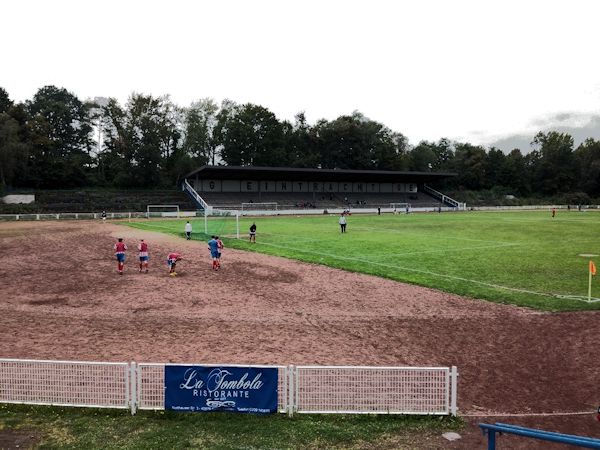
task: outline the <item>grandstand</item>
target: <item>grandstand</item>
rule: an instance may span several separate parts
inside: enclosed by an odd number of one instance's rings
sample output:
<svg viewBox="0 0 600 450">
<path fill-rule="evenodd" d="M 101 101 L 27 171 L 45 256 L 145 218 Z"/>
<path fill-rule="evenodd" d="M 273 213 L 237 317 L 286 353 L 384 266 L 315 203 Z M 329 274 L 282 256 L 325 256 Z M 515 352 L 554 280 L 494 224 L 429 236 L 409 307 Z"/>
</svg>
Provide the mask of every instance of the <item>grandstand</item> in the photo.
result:
<svg viewBox="0 0 600 450">
<path fill-rule="evenodd" d="M 216 209 L 250 209 L 249 204 L 276 203 L 279 210 L 300 209 L 379 208 L 387 208 L 394 203 L 409 203 L 413 208 L 446 206 L 457 207 L 458 203 L 442 194 L 432 189 L 428 185 L 455 175 L 450 173 L 374 171 L 307 169 L 265 167 L 208 166 L 204 166 L 185 176 L 184 188 L 192 198 L 198 202 L 198 207 L 202 208 L 206 205 Z"/>
</svg>

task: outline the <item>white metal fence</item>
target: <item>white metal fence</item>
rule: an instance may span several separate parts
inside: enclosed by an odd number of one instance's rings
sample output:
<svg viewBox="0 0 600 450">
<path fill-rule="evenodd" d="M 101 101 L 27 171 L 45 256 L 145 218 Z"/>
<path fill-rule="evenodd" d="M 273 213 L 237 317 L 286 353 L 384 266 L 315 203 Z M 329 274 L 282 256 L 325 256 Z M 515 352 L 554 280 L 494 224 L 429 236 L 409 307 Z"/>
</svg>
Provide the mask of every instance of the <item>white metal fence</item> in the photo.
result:
<svg viewBox="0 0 600 450">
<path fill-rule="evenodd" d="M 295 370 L 295 410 L 299 413 L 354 413 L 371 414 L 376 413 L 399 414 L 456 414 L 456 388 L 452 389 L 452 380 L 456 379 L 456 368 L 434 367 L 367 367 L 345 366 L 297 366 Z"/>
<path fill-rule="evenodd" d="M 74 361 L 50 361 L 7 359 L 0 359 L 0 402 L 9 403 L 22 403 L 46 405 L 109 408 L 130 408 L 130 366 L 126 363 L 86 362 Z"/>
<path fill-rule="evenodd" d="M 457 367 L 376 367 L 354 366 L 296 366 L 236 365 L 224 364 L 231 367 L 278 368 L 278 411 L 282 413 L 319 413 L 457 415 Z M 164 409 L 164 363 L 118 363 L 0 359 L 0 403 L 19 403 L 63 406 L 127 408 L 134 414 L 137 409 L 158 410 Z M 224 365 L 202 364 L 204 366 L 219 367 Z"/>
</svg>

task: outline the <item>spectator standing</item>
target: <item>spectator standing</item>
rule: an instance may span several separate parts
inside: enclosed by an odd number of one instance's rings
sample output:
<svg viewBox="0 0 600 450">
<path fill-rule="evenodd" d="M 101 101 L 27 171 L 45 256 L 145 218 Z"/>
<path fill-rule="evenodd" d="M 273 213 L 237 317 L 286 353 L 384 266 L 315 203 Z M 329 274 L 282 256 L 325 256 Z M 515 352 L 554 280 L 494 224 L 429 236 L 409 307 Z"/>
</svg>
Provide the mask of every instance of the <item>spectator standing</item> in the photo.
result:
<svg viewBox="0 0 600 450">
<path fill-rule="evenodd" d="M 192 227 L 191 223 L 188 220 L 185 225 L 185 229 L 186 239 L 189 240 L 191 239 Z"/>
<path fill-rule="evenodd" d="M 339 224 L 341 229 L 341 233 L 345 233 L 346 231 L 346 218 L 344 214 L 342 213 L 340 216 L 339 220 Z"/>
</svg>

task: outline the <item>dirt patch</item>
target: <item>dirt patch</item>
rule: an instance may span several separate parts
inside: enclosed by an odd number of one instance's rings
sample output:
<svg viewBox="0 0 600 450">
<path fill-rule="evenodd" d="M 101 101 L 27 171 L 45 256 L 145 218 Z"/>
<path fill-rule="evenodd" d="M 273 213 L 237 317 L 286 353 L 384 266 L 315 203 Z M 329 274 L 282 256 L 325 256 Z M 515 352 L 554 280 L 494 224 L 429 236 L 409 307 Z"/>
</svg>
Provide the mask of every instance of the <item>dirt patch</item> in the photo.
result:
<svg viewBox="0 0 600 450">
<path fill-rule="evenodd" d="M 24 430 L 0 430 L 0 449 L 5 450 L 21 450 L 33 448 L 37 445 L 41 438 L 37 434 L 36 432 Z"/>
<path fill-rule="evenodd" d="M 559 430 L 600 437 L 600 423 L 593 420 L 593 412 L 600 403 L 600 352 L 597 340 L 600 312 L 550 314 L 480 301 L 378 278 L 270 256 L 225 249 L 220 272 L 213 272 L 206 244 L 111 224 L 92 222 L 32 222 L 24 223 L 0 223 L 0 253 L 7 263 L 0 273 L 0 357 L 153 362 L 358 365 L 457 365 L 459 370 L 459 409 L 461 414 L 533 413 L 590 411 L 590 416 L 566 416 L 546 424 Z M 119 277 L 111 248 L 117 237 L 123 237 L 129 248 L 125 275 Z M 135 248 L 140 237 L 150 244 L 150 274 L 138 273 Z M 167 276 L 166 255 L 175 249 L 185 256 L 178 266 L 179 277 Z M 470 422 L 468 435 L 479 436 L 476 426 Z"/>
</svg>

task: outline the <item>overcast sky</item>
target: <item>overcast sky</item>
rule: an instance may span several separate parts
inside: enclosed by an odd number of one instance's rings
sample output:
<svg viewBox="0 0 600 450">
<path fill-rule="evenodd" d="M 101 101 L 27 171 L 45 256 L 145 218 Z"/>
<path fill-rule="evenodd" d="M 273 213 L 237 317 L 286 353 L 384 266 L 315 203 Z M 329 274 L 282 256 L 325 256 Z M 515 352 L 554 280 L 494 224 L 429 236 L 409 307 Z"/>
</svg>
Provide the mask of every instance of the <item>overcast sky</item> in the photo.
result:
<svg viewBox="0 0 600 450">
<path fill-rule="evenodd" d="M 0 84 L 16 102 L 30 99 L 39 87 L 50 84 L 66 88 L 81 98 L 115 97 L 124 103 L 133 91 L 156 95 L 168 94 L 181 107 L 203 97 L 256 103 L 267 107 L 281 119 L 292 119 L 296 112 L 304 110 L 310 123 L 322 118 L 331 119 L 356 110 L 406 135 L 412 144 L 446 137 L 484 145 L 514 135 L 531 136 L 537 131 L 554 125 L 597 128 L 600 111 L 600 54 L 597 24 L 600 16 L 600 2 L 592 0 L 533 1 L 393 0 L 335 1 L 331 0 L 229 1 L 113 1 L 21 0 L 4 2 L 0 8 L 1 20 Z"/>
</svg>

